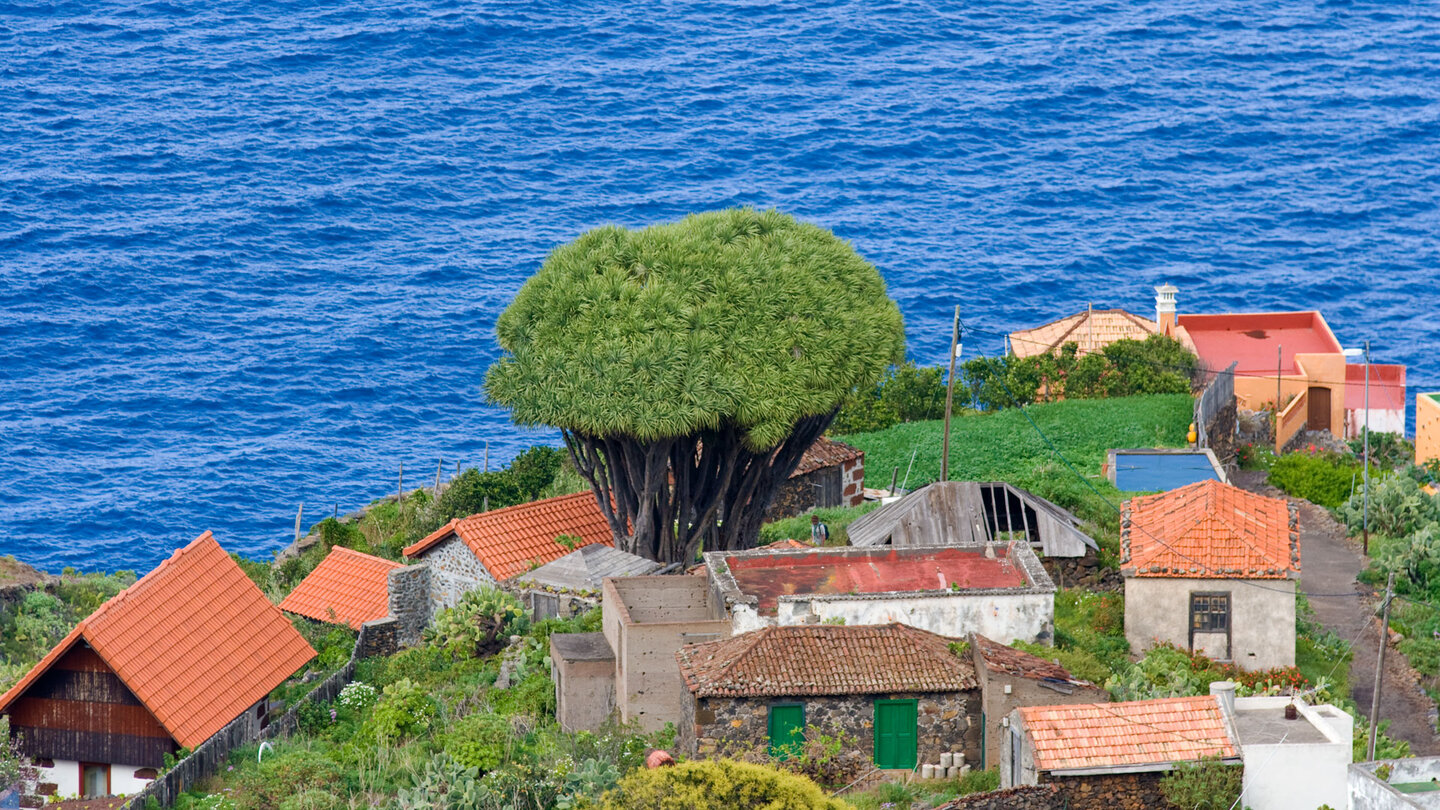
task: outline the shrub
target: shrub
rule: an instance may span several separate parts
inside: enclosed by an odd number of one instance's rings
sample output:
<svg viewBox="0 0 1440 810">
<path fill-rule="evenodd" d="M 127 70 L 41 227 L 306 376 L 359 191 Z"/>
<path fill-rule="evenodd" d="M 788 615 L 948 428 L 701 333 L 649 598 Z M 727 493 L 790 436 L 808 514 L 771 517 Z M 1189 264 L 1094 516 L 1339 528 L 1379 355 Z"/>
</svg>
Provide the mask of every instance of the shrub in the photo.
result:
<svg viewBox="0 0 1440 810">
<path fill-rule="evenodd" d="M 380 699 L 362 727 L 361 736 L 366 740 L 377 739 L 383 743 L 396 741 L 421 734 L 427 731 L 439 712 L 435 702 L 418 684 L 406 678 L 386 686 Z"/>
<path fill-rule="evenodd" d="M 869 432 L 886 428 L 898 423 L 943 418 L 946 393 L 945 370 L 939 367 L 918 367 L 911 361 L 891 367 L 875 385 L 865 390 L 855 392 L 845 401 L 830 428 L 831 433 Z M 967 397 L 963 390 L 957 393 L 957 401 L 964 402 Z"/>
<path fill-rule="evenodd" d="M 277 810 L 341 810 L 348 807 L 348 803 L 329 790 L 311 788 L 282 801 Z"/>
<path fill-rule="evenodd" d="M 1336 453 L 1316 453 L 1294 452 L 1279 457 L 1270 468 L 1269 477 L 1270 483 L 1289 494 L 1331 509 L 1339 507 L 1350 497 L 1360 472 L 1360 464 L 1345 461 Z"/>
<path fill-rule="evenodd" d="M 495 588 L 484 587 L 466 593 L 455 607 L 440 612 L 426 631 L 426 638 L 432 645 L 444 648 L 453 654 L 469 657 L 481 657 L 492 653 L 504 646 L 510 635 L 524 632 L 528 623 L 527 614 L 521 602 L 513 595 Z"/>
<path fill-rule="evenodd" d="M 734 808 L 749 808 L 753 810 L 844 810 L 844 802 L 827 797 L 815 783 L 804 777 L 766 766 L 723 760 L 689 761 L 670 767 L 637 770 L 620 780 L 617 788 L 606 796 L 605 810 L 730 810 Z"/>
<path fill-rule="evenodd" d="M 1173 770 L 1162 779 L 1160 785 L 1162 795 L 1172 807 L 1188 810 L 1230 810 L 1238 804 L 1241 795 L 1243 770 L 1240 765 L 1225 764 L 1219 757 L 1206 757 L 1197 762 L 1177 762 Z"/>
<path fill-rule="evenodd" d="M 443 521 L 465 517 L 490 509 L 496 509 L 524 502 L 523 494 L 514 477 L 505 471 L 482 472 L 474 468 L 469 468 L 450 481 L 440 497 L 438 505 L 439 519 Z"/>
<path fill-rule="evenodd" d="M 479 712 L 460 719 L 439 739 L 440 747 L 462 767 L 478 769 L 482 773 L 496 769 L 508 759 L 511 741 L 514 735 L 510 722 L 502 716 L 486 712 Z"/>
<path fill-rule="evenodd" d="M 1405 475 L 1389 475 L 1378 482 L 1372 477 L 1369 506 L 1369 524 L 1371 531 L 1394 538 L 1407 537 L 1430 523 L 1440 522 L 1440 497 L 1427 495 L 1412 477 Z M 1338 512 L 1352 533 L 1358 533 L 1363 527 L 1365 513 L 1364 490 L 1357 492 L 1339 507 Z"/>
<path fill-rule="evenodd" d="M 339 706 L 358 714 L 374 705 L 378 699 L 378 692 L 374 687 L 362 682 L 355 681 L 346 685 L 338 695 L 336 701 Z"/>
<path fill-rule="evenodd" d="M 312 750 L 301 747 L 281 749 L 266 756 L 257 766 L 239 770 L 232 796 L 238 810 L 274 810 L 288 799 L 296 797 L 303 791 L 316 790 L 337 792 L 341 778 L 339 766 Z"/>
</svg>

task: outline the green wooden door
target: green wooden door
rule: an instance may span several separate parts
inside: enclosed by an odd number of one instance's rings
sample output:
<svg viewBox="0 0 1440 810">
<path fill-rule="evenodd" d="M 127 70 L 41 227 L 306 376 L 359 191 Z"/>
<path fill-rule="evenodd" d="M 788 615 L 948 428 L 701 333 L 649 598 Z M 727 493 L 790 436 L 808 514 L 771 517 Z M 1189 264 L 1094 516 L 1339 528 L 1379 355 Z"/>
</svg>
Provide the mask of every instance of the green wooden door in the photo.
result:
<svg viewBox="0 0 1440 810">
<path fill-rule="evenodd" d="M 917 700 L 877 700 L 874 705 L 874 762 L 879 769 L 913 769 L 917 762 L 918 705 Z"/>
<path fill-rule="evenodd" d="M 769 709 L 768 726 L 770 756 L 783 760 L 802 752 L 804 741 L 805 719 L 804 705 L 799 703 L 773 704 Z"/>
</svg>

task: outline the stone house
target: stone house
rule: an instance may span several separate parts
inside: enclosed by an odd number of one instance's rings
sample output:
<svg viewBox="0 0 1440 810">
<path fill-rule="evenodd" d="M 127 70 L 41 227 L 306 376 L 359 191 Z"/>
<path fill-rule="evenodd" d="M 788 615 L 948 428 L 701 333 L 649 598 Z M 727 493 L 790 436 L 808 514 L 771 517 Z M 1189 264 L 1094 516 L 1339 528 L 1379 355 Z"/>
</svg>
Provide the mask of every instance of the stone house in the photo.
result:
<svg viewBox="0 0 1440 810">
<path fill-rule="evenodd" d="M 710 591 L 708 579 L 681 575 L 608 578 L 602 582 L 602 633 L 572 634 L 551 644 L 552 676 L 556 683 L 559 721 L 567 730 L 593 729 L 613 714 L 621 722 L 637 722 L 647 731 L 660 730 L 667 722 L 679 723 L 685 690 L 673 655 L 686 644 L 727 638 L 732 628 Z"/>
<path fill-rule="evenodd" d="M 772 520 L 798 515 L 813 509 L 860 505 L 864 499 L 864 453 L 856 448 L 822 436 L 804 453 L 799 463 L 786 482 L 780 486 L 766 516 Z"/>
<path fill-rule="evenodd" d="M 94 797 L 136 793 L 157 777 L 167 755 L 198 746 L 236 719 L 247 715 L 259 728 L 267 724 L 267 695 L 315 656 L 313 649 L 207 531 L 85 618 L 0 699 L 0 713 L 7 715 L 22 752 L 40 765 L 36 795 Z"/>
<path fill-rule="evenodd" d="M 962 637 L 974 631 L 1007 644 L 1016 640 L 1047 643 L 1053 638 L 1055 586 L 1028 544 L 1022 542 L 966 547 L 904 547 L 781 549 L 705 553 L 709 584 L 737 634 L 772 626 L 829 623 L 852 625 L 902 623 L 945 636 Z"/>
<path fill-rule="evenodd" d="M 687 692 L 679 726 L 681 751 L 691 756 L 730 755 L 761 748 L 780 758 L 792 756 L 810 732 L 842 737 L 847 750 L 858 752 L 882 769 L 913 770 L 923 763 L 940 763 L 942 754 L 963 754 L 965 762 L 978 762 L 980 750 L 979 693 L 972 663 L 949 649 L 954 640 L 901 624 L 865 626 L 810 625 L 767 628 L 723 640 L 686 646 L 675 654 Z"/>
<path fill-rule="evenodd" d="M 586 491 L 488 511 L 451 522 L 402 551 L 408 559 L 429 566 L 430 590 L 436 602 L 435 609 L 453 606 L 465 592 L 487 585 L 495 586 L 568 554 L 580 547 L 596 543 L 613 545 L 613 534 L 592 492 Z M 567 545 L 556 540 L 563 537 L 572 538 Z"/>
<path fill-rule="evenodd" d="M 1120 340 L 1145 340 L 1159 331 L 1156 322 L 1120 309 L 1096 309 L 1092 308 L 1039 326 L 1010 333 L 1007 337 L 1007 347 L 1010 354 L 1020 358 L 1058 353 L 1065 343 L 1076 343 L 1078 356 L 1101 352 L 1109 345 Z"/>
<path fill-rule="evenodd" d="M 389 576 L 391 571 L 405 567 L 403 563 L 388 560 L 336 545 L 321 563 L 293 589 L 279 605 L 281 610 L 318 621 L 346 625 L 358 631 L 365 622 L 383 619 L 389 615 Z"/>
<path fill-rule="evenodd" d="M 846 528 L 851 546 L 980 546 L 1022 540 L 1039 553 L 1053 557 L 1083 557 L 1088 551 L 1098 551 L 1098 544 L 1081 529 L 1081 522 L 1071 513 L 1041 497 L 1004 482 L 949 481 L 932 483 L 856 519 Z"/>
<path fill-rule="evenodd" d="M 1257 495 L 1217 481 L 1202 481 L 1162 494 L 1131 499 L 1123 505 L 1121 527 L 1121 573 L 1125 580 L 1125 632 L 1134 652 L 1141 653 L 1158 643 L 1166 643 L 1253 671 L 1295 665 L 1295 589 L 1300 570 L 1298 511 L 1284 500 Z"/>
<path fill-rule="evenodd" d="M 982 727 L 980 768 L 995 767 L 1006 750 L 1005 724 L 1013 709 L 1025 706 L 1107 702 L 1110 695 L 1102 687 L 1074 677 L 1057 663 L 999 643 L 978 634 L 969 636 L 970 651 L 982 699 L 981 721 Z"/>
<path fill-rule="evenodd" d="M 662 572 L 661 564 L 601 543 L 593 543 L 509 580 L 506 585 L 507 589 L 518 596 L 536 620 L 554 617 L 570 617 L 599 606 L 602 581 L 608 577 L 642 576 Z"/>
<path fill-rule="evenodd" d="M 1158 786 L 1175 762 L 1190 762 L 1213 756 L 1241 768 L 1240 747 L 1216 696 L 1168 698 L 1133 702 L 1021 707 L 1009 715 L 1007 753 L 1000 758 L 1001 787 L 1054 783 L 1069 810 L 1148 810 L 1167 806 Z"/>
</svg>

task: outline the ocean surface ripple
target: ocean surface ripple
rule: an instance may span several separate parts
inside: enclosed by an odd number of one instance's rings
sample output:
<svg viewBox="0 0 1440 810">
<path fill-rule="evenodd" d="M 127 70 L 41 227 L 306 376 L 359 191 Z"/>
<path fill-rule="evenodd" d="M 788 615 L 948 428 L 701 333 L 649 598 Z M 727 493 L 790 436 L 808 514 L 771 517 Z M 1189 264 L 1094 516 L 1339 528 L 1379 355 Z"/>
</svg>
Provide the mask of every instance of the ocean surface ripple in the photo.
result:
<svg viewBox="0 0 1440 810">
<path fill-rule="evenodd" d="M 392 491 L 401 461 L 411 486 L 432 480 L 437 462 L 478 464 L 489 440 L 493 464 L 553 434 L 516 429 L 480 395 L 497 315 L 552 247 L 602 222 L 640 225 L 726 205 L 775 206 L 834 229 L 882 269 L 906 316 L 912 357 L 930 364 L 944 359 L 953 305 L 972 326 L 997 332 L 1042 322 L 1093 304 L 1152 313 L 1151 285 L 1176 283 L 1182 310 L 1322 308 L 1347 346 L 1372 338 L 1377 361 L 1408 363 L 1415 388 L 1440 390 L 1437 193 L 1440 165 L 1440 6 L 1370 2 L 917 2 L 721 3 L 703 2 L 113 2 L 0 2 L 0 550 L 46 568 L 148 568 L 207 527 L 230 549 L 262 558 L 287 540 L 299 502 L 315 518 Z M 998 337 L 966 341 L 967 356 L 1001 351 Z"/>
</svg>

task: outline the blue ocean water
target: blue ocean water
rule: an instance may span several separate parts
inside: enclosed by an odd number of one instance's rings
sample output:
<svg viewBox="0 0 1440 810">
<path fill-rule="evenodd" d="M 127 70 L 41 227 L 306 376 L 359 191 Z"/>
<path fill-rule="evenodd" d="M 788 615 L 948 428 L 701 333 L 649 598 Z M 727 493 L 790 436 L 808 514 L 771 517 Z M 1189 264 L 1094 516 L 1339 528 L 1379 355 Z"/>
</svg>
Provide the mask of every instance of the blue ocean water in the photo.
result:
<svg viewBox="0 0 1440 810">
<path fill-rule="evenodd" d="M 495 464 L 550 434 L 518 431 L 479 394 L 497 315 L 551 247 L 603 222 L 639 225 L 725 205 L 775 206 L 834 229 L 882 269 L 906 316 L 911 356 L 925 363 L 944 359 L 954 304 L 971 326 L 997 333 L 1042 322 L 1094 303 L 1150 313 L 1152 284 L 1176 283 L 1182 311 L 1322 308 L 1346 345 L 1371 338 L 1377 361 L 1407 363 L 1415 387 L 1439 390 L 1440 6 L 1386 2 L 1053 1 L 740 3 L 690 2 L 130 2 L 0 3 L 0 549 L 44 567 L 147 568 L 207 527 L 230 549 L 262 557 L 287 541 L 299 502 L 315 518 L 393 490 L 400 462 L 411 485 L 431 480 L 438 461 L 479 463 L 488 440 Z M 1001 339 L 978 331 L 965 353 L 999 353 Z"/>
</svg>

